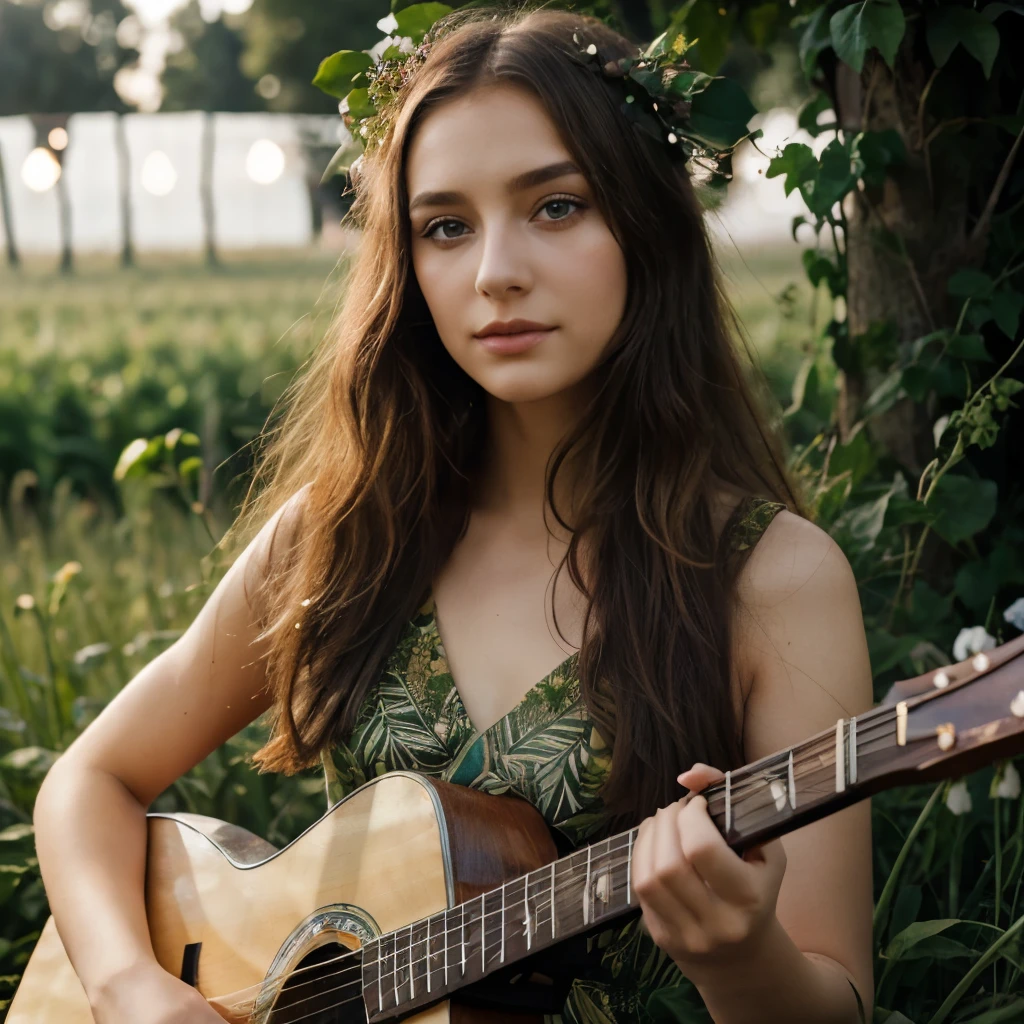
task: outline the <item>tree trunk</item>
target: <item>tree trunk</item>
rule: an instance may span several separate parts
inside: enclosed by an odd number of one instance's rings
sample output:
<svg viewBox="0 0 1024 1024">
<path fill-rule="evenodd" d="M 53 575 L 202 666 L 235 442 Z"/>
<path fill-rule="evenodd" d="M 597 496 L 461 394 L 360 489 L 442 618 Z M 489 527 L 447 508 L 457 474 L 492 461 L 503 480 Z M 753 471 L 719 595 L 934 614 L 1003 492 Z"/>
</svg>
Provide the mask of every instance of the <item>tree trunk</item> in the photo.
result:
<svg viewBox="0 0 1024 1024">
<path fill-rule="evenodd" d="M 9 193 L 8 193 L 2 147 L 0 147 L 0 212 L 3 218 L 7 258 L 8 264 L 12 267 L 19 266 L 20 260 L 16 245 Z"/>
<path fill-rule="evenodd" d="M 838 120 L 846 131 L 895 129 L 904 141 L 908 162 L 890 170 L 883 187 L 850 192 L 845 202 L 848 283 L 847 324 L 851 342 L 875 321 L 891 320 L 896 326 L 899 347 L 906 350 L 920 336 L 956 323 L 945 289 L 951 272 L 973 261 L 965 256 L 967 201 L 962 182 L 943 174 L 942 166 L 928 166 L 920 135 L 935 126 L 927 118 L 919 124 L 918 109 L 928 73 L 904 44 L 896 57 L 896 76 L 874 50 L 868 54 L 860 77 L 845 62 L 837 62 L 835 91 Z M 881 442 L 906 469 L 917 478 L 933 456 L 932 411 L 905 398 L 867 424 L 870 435 Z M 882 370 L 858 367 L 840 373 L 839 424 L 841 440 L 846 440 L 857 420 L 861 406 L 882 378 Z M 880 228 L 896 234 L 907 251 L 906 259 L 877 241 Z"/>
<path fill-rule="evenodd" d="M 71 273 L 74 268 L 71 233 L 72 229 L 72 213 L 65 174 L 63 172 L 63 161 L 61 161 L 61 173 L 57 181 L 56 188 L 58 202 L 61 244 L 61 254 L 60 269 L 61 273 Z"/>
<path fill-rule="evenodd" d="M 206 262 L 208 266 L 217 266 L 219 262 L 216 249 L 215 236 L 215 213 L 213 191 L 213 174 L 215 150 L 215 115 L 208 110 L 204 115 L 201 149 L 200 189 L 204 233 Z"/>
<path fill-rule="evenodd" d="M 131 200 L 131 165 L 123 114 L 118 114 L 116 122 L 116 140 L 119 174 L 119 187 L 122 233 L 121 266 L 127 268 L 134 266 L 135 262 Z"/>
</svg>

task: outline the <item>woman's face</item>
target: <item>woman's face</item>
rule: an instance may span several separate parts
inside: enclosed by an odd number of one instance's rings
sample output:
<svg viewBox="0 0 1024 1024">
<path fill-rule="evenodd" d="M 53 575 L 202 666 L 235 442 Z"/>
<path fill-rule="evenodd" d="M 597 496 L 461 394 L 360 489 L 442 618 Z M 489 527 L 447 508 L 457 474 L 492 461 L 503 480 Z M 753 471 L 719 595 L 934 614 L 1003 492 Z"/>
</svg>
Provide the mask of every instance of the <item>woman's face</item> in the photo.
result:
<svg viewBox="0 0 1024 1024">
<path fill-rule="evenodd" d="M 409 149 L 406 168 L 414 272 L 445 348 L 464 371 L 494 397 L 507 402 L 536 401 L 578 385 L 597 366 L 625 311 L 627 275 L 622 251 L 594 201 L 593 193 L 582 173 L 567 167 L 517 183 L 516 178 L 572 160 L 540 101 L 526 89 L 503 85 L 474 90 L 431 111 L 419 126 Z M 530 320 L 552 328 L 534 348 L 513 354 L 492 351 L 475 336 L 489 323 L 516 319 Z"/>
</svg>

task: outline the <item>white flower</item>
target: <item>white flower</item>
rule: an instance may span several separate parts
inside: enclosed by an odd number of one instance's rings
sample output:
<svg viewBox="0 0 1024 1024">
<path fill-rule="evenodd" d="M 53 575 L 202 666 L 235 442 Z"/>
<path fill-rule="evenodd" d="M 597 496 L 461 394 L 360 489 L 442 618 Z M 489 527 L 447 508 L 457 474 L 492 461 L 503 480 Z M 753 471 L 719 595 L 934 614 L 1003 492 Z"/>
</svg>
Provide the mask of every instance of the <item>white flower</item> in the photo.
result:
<svg viewBox="0 0 1024 1024">
<path fill-rule="evenodd" d="M 1019 630 L 1024 631 L 1024 597 L 1020 597 L 1004 610 L 1003 615 L 1004 620 Z"/>
<path fill-rule="evenodd" d="M 997 768 L 990 791 L 990 797 L 995 798 L 1015 799 L 1019 797 L 1021 792 L 1021 782 L 1019 773 L 1011 761 L 1005 761 Z"/>
<path fill-rule="evenodd" d="M 397 45 L 402 53 L 408 54 L 413 52 L 415 48 L 411 37 L 405 36 L 396 38 Z"/>
<path fill-rule="evenodd" d="M 98 642 L 85 646 L 74 653 L 73 658 L 74 663 L 79 666 L 84 665 L 91 660 L 99 657 L 109 652 L 111 645 L 106 642 Z"/>
<path fill-rule="evenodd" d="M 388 35 L 378 42 L 367 52 L 373 59 L 375 63 L 379 63 L 381 59 L 381 55 L 392 43 L 396 41 L 392 36 Z"/>
<path fill-rule="evenodd" d="M 393 13 L 389 13 L 388 15 L 377 22 L 376 26 L 379 30 L 388 34 L 392 33 L 398 26 L 397 19 Z"/>
<path fill-rule="evenodd" d="M 962 629 L 955 640 L 953 647 L 953 657 L 956 662 L 964 661 L 970 656 L 993 648 L 997 646 L 996 640 L 981 625 Z"/>
<path fill-rule="evenodd" d="M 965 780 L 961 779 L 951 785 L 948 789 L 945 802 L 948 809 L 955 815 L 962 815 L 970 812 L 972 808 L 972 800 Z"/>
<path fill-rule="evenodd" d="M 941 437 L 949 421 L 949 415 L 944 415 L 937 420 L 933 426 L 933 436 L 935 447 L 938 448 Z"/>
</svg>

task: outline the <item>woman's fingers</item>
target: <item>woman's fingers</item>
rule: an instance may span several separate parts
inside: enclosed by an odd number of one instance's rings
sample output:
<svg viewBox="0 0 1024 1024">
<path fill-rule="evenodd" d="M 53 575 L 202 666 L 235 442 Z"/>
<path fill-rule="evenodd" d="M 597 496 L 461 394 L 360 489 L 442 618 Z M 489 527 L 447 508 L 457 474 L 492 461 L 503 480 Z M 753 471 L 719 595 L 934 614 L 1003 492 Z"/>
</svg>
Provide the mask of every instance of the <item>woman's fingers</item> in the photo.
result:
<svg viewBox="0 0 1024 1024">
<path fill-rule="evenodd" d="M 656 812 L 653 821 L 649 867 L 649 884 L 643 887 L 649 890 L 650 902 L 657 902 L 659 913 L 668 918 L 677 917 L 682 912 L 697 921 L 706 920 L 712 908 L 712 896 L 703 880 L 686 858 L 680 846 L 678 821 L 681 815 L 681 804 L 677 803 Z"/>
<path fill-rule="evenodd" d="M 677 777 L 677 781 L 692 792 L 698 792 L 708 786 L 724 779 L 724 773 L 713 767 L 703 763 L 697 762 L 690 769 L 682 773 Z"/>
<path fill-rule="evenodd" d="M 678 841 L 685 857 L 699 875 L 715 893 L 741 905 L 752 902 L 757 894 L 750 875 L 750 867 L 729 847 L 706 811 L 707 803 L 704 797 L 698 795 L 689 801 L 678 821 Z"/>
</svg>

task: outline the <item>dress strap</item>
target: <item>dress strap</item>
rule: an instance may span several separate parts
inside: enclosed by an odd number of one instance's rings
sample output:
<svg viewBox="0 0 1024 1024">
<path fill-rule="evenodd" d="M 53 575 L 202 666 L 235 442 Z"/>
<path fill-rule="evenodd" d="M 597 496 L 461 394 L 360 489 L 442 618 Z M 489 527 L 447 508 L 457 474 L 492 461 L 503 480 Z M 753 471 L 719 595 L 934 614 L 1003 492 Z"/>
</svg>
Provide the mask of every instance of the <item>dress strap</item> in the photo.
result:
<svg viewBox="0 0 1024 1024">
<path fill-rule="evenodd" d="M 723 541 L 725 558 L 732 558 L 753 547 L 761 537 L 778 513 L 786 508 L 785 504 L 761 497 L 748 497 L 738 504 L 727 524 Z"/>
</svg>

